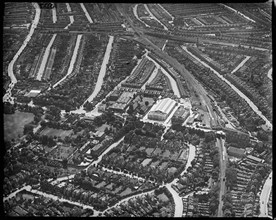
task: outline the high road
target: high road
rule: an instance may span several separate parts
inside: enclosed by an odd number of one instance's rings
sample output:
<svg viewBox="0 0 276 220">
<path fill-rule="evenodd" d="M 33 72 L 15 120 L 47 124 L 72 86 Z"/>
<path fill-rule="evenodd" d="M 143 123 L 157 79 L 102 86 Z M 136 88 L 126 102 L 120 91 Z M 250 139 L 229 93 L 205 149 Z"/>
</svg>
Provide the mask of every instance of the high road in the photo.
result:
<svg viewBox="0 0 276 220">
<path fill-rule="evenodd" d="M 223 217 L 223 213 L 222 209 L 223 205 L 222 197 L 225 193 L 226 191 L 225 180 L 225 176 L 227 164 L 227 153 L 226 149 L 224 145 L 224 140 L 221 138 L 217 139 L 216 140 L 216 146 L 218 147 L 219 151 L 220 159 L 219 157 L 220 163 L 220 176 L 219 174 L 220 180 L 220 186 L 219 199 L 218 216 L 219 217 Z"/>
</svg>

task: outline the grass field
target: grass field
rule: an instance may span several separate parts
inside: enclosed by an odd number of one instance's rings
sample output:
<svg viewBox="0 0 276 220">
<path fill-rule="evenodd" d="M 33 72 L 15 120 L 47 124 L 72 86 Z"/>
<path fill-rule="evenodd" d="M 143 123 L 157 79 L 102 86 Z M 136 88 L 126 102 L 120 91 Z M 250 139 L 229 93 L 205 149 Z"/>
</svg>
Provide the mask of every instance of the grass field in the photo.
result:
<svg viewBox="0 0 276 220">
<path fill-rule="evenodd" d="M 4 114 L 4 140 L 10 140 L 14 139 L 16 140 L 20 135 L 20 137 L 23 136 L 24 125 L 25 125 L 33 121 L 34 115 L 31 113 L 21 112 L 17 111 L 13 114 Z"/>
<path fill-rule="evenodd" d="M 40 135 L 54 136 L 61 137 L 61 139 L 63 139 L 67 136 L 71 135 L 73 132 L 73 130 L 65 130 L 59 129 L 49 128 L 45 128 L 44 130 L 40 132 Z"/>
</svg>

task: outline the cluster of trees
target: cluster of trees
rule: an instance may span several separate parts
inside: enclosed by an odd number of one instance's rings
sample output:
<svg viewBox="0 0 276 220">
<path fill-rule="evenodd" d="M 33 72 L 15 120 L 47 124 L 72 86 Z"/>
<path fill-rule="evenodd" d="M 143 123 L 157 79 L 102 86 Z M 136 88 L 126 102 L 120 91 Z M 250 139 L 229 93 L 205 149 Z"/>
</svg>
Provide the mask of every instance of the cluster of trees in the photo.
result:
<svg viewBox="0 0 276 220">
<path fill-rule="evenodd" d="M 63 109 L 67 112 L 71 112 L 70 111 L 75 109 L 73 108 L 72 108 L 67 100 L 63 99 L 57 99 L 50 97 L 41 96 L 39 97 L 34 97 L 33 99 L 33 103 L 36 105 L 43 106 L 47 106 L 52 105 L 57 106 L 61 109 Z"/>
<path fill-rule="evenodd" d="M 226 176 L 226 185 L 227 189 L 229 187 L 231 189 L 234 187 L 237 182 L 237 170 L 236 168 L 232 166 L 233 167 L 228 167 L 226 170 L 225 176 Z"/>
<path fill-rule="evenodd" d="M 271 132 L 267 132 L 263 130 L 259 130 L 257 133 L 257 138 L 261 141 L 265 142 L 269 141 L 269 136 L 272 136 Z"/>
<path fill-rule="evenodd" d="M 220 189 L 219 184 L 217 184 L 210 190 L 209 195 L 209 210 L 212 215 L 215 215 L 218 209 L 219 201 L 219 191 Z"/>
<path fill-rule="evenodd" d="M 231 191 L 227 191 L 222 197 L 223 202 L 223 206 L 222 209 L 225 217 L 235 217 L 235 211 L 233 209 L 233 203 L 232 198 Z"/>
<path fill-rule="evenodd" d="M 246 190 L 248 192 L 253 192 L 255 196 L 258 192 L 258 190 L 267 176 L 270 171 L 270 167 L 264 164 L 260 164 L 258 165 L 257 165 L 255 170 L 251 177 L 251 178 L 247 185 Z"/>
<path fill-rule="evenodd" d="M 131 130 L 135 130 L 136 128 L 138 129 L 143 127 L 143 122 L 139 121 L 135 116 L 131 117 L 128 117 L 123 127 L 122 127 L 118 130 L 116 134 L 114 134 L 114 141 L 118 141 L 120 139 L 124 136 L 128 134 Z"/>
<path fill-rule="evenodd" d="M 12 104 L 8 102 L 4 102 L 4 114 L 14 114 L 15 112 L 15 108 L 13 104 L 12 106 Z"/>
</svg>

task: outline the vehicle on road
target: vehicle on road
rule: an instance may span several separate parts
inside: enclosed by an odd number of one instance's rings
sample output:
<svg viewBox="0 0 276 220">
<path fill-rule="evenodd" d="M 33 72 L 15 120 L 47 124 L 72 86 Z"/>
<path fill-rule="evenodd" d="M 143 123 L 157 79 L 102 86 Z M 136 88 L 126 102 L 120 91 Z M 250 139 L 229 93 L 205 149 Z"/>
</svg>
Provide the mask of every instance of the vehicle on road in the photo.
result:
<svg viewBox="0 0 276 220">
<path fill-rule="evenodd" d="M 225 177 L 224 176 L 223 181 L 225 181 Z"/>
</svg>

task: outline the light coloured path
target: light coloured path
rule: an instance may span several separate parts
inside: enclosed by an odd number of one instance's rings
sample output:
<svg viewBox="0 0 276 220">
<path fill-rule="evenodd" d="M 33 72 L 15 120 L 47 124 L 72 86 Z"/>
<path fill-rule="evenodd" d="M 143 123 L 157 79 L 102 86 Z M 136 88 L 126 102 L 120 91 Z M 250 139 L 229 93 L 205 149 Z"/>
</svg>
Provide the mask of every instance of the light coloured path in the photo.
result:
<svg viewBox="0 0 276 220">
<path fill-rule="evenodd" d="M 180 98 L 180 93 L 176 82 L 166 70 L 162 67 L 154 60 L 151 57 L 147 56 L 148 59 L 154 62 L 158 69 L 159 67 L 163 73 L 168 77 L 172 87 L 173 91 L 176 96 Z"/>
<path fill-rule="evenodd" d="M 162 51 L 164 51 L 166 45 L 168 41 L 169 40 L 166 40 L 162 48 Z"/>
<path fill-rule="evenodd" d="M 235 91 L 239 94 L 239 96 L 243 98 L 249 105 L 253 110 L 255 112 L 263 119 L 265 120 L 267 127 L 269 127 L 272 131 L 272 125 L 270 121 L 268 121 L 268 120 L 257 107 L 250 99 L 239 90 L 231 83 L 216 71 L 207 64 L 199 59 L 199 58 L 194 55 L 190 52 L 188 51 L 186 46 L 182 46 L 183 49 L 193 57 L 203 64 L 206 67 L 210 69 L 220 78 L 224 81 Z"/>
<path fill-rule="evenodd" d="M 203 39 L 204 42 L 215 44 L 224 45 L 236 47 L 242 46 L 241 47 L 249 49 L 251 48 L 252 49 L 263 51 L 268 51 L 269 49 L 257 47 L 245 45 L 234 44 L 234 43 L 223 42 L 212 40 L 211 39 L 205 40 Z"/>
<path fill-rule="evenodd" d="M 227 166 L 226 162 L 227 164 L 226 156 L 227 158 L 227 153 L 224 145 L 224 141 L 221 139 L 217 139 L 216 142 L 216 146 L 218 147 L 220 158 L 220 176 L 219 174 L 220 180 L 220 185 L 219 200 L 218 213 L 218 217 L 223 217 L 223 209 L 222 211 L 223 204 L 223 200 L 222 198 L 225 193 L 226 189 L 225 181 L 222 180 L 225 178 L 226 166 Z"/>
<path fill-rule="evenodd" d="M 120 140 L 112 144 L 100 155 L 96 161 L 94 161 L 86 168 L 83 170 L 88 170 L 90 166 L 93 166 L 95 164 L 96 165 L 101 161 L 103 156 L 109 152 L 110 150 L 114 148 L 124 140 L 124 138 L 123 136 Z"/>
<path fill-rule="evenodd" d="M 23 190 L 27 190 L 32 188 L 28 185 L 29 186 L 25 186 L 19 189 L 12 193 L 8 196 L 4 198 L 3 197 L 3 202 L 4 202 L 14 197 L 14 195 L 15 197 L 17 193 Z"/>
<path fill-rule="evenodd" d="M 174 200 L 175 206 L 174 218 L 175 217 L 182 217 L 183 213 L 183 206 L 182 197 L 180 197 L 178 193 L 172 188 L 172 185 L 176 185 L 178 180 L 178 178 L 176 178 L 170 183 L 165 185 L 172 195 Z M 196 147 L 190 144 L 188 144 L 189 146 L 189 154 L 187 162 L 184 170 L 180 175 L 182 176 L 187 170 L 191 165 L 191 161 L 195 158 L 196 152 Z"/>
<path fill-rule="evenodd" d="M 149 25 L 144 22 L 144 21 L 139 18 L 137 11 L 138 4 L 136 4 L 133 8 L 133 12 L 136 18 L 141 22 L 147 27 L 151 27 Z"/>
<path fill-rule="evenodd" d="M 250 18 L 238 11 L 224 4 L 220 4 L 227 8 L 237 13 L 246 19 L 252 22 L 257 23 L 252 19 Z"/>
<path fill-rule="evenodd" d="M 196 18 L 191 19 L 193 20 L 198 24 L 201 26 L 205 26 L 205 24 L 204 24 Z"/>
<path fill-rule="evenodd" d="M 14 99 L 11 95 L 11 91 L 16 83 L 17 83 L 17 80 L 15 76 L 13 71 L 14 67 L 14 65 L 16 61 L 31 39 L 32 36 L 36 28 L 40 18 L 41 10 L 38 4 L 36 3 L 32 3 L 32 4 L 35 8 L 36 11 L 34 21 L 33 19 L 29 34 L 27 36 L 22 45 L 15 55 L 12 60 L 9 64 L 8 69 L 8 74 L 11 80 L 11 82 L 7 91 L 3 99 L 4 102 L 8 101 L 12 104 L 14 103 Z"/>
<path fill-rule="evenodd" d="M 173 197 L 175 205 L 175 208 L 174 217 L 182 217 L 183 211 L 183 204 L 182 199 L 179 195 L 171 186 L 173 184 L 167 184 L 166 186 L 168 190 L 169 190 Z"/>
<path fill-rule="evenodd" d="M 53 23 L 56 23 L 57 22 L 57 18 L 56 9 L 55 7 L 52 9 L 52 13 Z"/>
<path fill-rule="evenodd" d="M 109 36 L 109 41 L 107 46 L 106 49 L 105 53 L 101 67 L 100 72 L 98 76 L 97 82 L 95 86 L 95 88 L 92 94 L 91 95 L 84 103 L 87 101 L 90 102 L 95 98 L 101 89 L 103 82 L 104 77 L 106 73 L 106 68 L 109 61 L 110 55 L 112 49 L 114 38 L 114 36 Z"/>
<path fill-rule="evenodd" d="M 93 21 L 90 16 L 89 13 L 88 13 L 86 8 L 84 4 L 82 3 L 80 3 L 81 7 L 82 8 L 84 12 L 86 17 L 90 23 L 93 23 Z"/>
<path fill-rule="evenodd" d="M 155 189 L 152 190 L 147 192 L 145 192 L 135 195 L 128 197 L 120 201 L 114 205 L 110 207 L 109 206 L 106 210 L 105 209 L 102 213 L 109 210 L 122 204 L 123 203 L 125 203 L 132 199 L 139 197 L 141 197 L 151 193 L 154 192 Z"/>
<path fill-rule="evenodd" d="M 45 67 L 47 63 L 48 58 L 50 53 L 50 50 L 57 35 L 58 34 L 54 34 L 52 37 L 52 38 L 49 43 L 44 53 L 44 54 L 39 70 L 37 74 L 36 79 L 39 81 L 41 81 L 41 79 L 43 75 L 45 68 Z"/>
<path fill-rule="evenodd" d="M 242 67 L 245 63 L 246 62 L 252 57 L 250 56 L 246 56 L 246 57 L 234 70 L 230 73 L 234 73 L 235 72 Z"/>
<path fill-rule="evenodd" d="M 174 18 L 164 7 L 160 4 L 157 5 L 164 10 L 172 19 L 173 22 Z"/>
<path fill-rule="evenodd" d="M 97 216 L 99 212 L 100 211 L 96 211 L 92 206 L 86 205 L 83 204 L 78 202 L 72 201 L 62 198 L 60 198 L 51 194 L 45 193 L 37 190 L 33 190 L 28 188 L 29 189 L 25 189 L 28 191 L 36 194 L 41 195 L 45 197 L 50 198 L 54 200 L 56 200 L 60 202 L 66 202 L 73 205 L 79 206 L 85 209 L 89 209 L 94 211 L 94 212 L 93 216 Z"/>
<path fill-rule="evenodd" d="M 180 176 L 184 175 L 187 171 L 187 170 L 191 165 L 191 163 L 194 159 L 196 155 L 196 147 L 194 145 L 190 144 L 188 144 L 189 148 L 189 154 L 185 169 L 184 170 L 180 175 Z"/>
<path fill-rule="evenodd" d="M 82 37 L 84 35 L 78 35 L 77 38 L 74 50 L 70 63 L 67 73 L 63 78 L 56 83 L 53 87 L 54 89 L 57 86 L 63 81 L 67 78 L 67 76 L 71 74 L 73 70 L 75 62 L 77 58 L 78 51 Z"/>
<path fill-rule="evenodd" d="M 267 205 L 269 200 L 269 196 L 272 188 L 272 171 L 266 180 L 266 181 L 263 187 L 260 197 L 260 213 L 259 217 L 269 217 L 268 214 L 268 210 Z"/>
<path fill-rule="evenodd" d="M 155 68 L 151 74 L 151 76 L 149 78 L 144 84 L 141 88 L 143 90 L 145 90 L 146 85 L 149 84 L 150 84 L 151 81 L 156 77 L 158 70 L 158 69 L 156 66 Z"/>
<path fill-rule="evenodd" d="M 60 182 L 74 178 L 75 174 L 73 174 L 71 175 L 62 177 L 55 179 L 57 180 L 55 180 L 51 182 L 55 185 Z"/>
<path fill-rule="evenodd" d="M 268 72 L 267 77 L 268 75 L 268 78 L 272 80 L 272 67 Z"/>
<path fill-rule="evenodd" d="M 74 17 L 71 15 L 69 16 L 70 22 L 64 29 L 68 29 L 70 25 L 74 22 Z M 72 12 L 71 8 L 69 3 L 66 3 L 66 5 L 68 12 Z"/>
<path fill-rule="evenodd" d="M 154 19 L 160 24 L 163 26 L 164 30 L 168 30 L 168 28 L 161 22 L 155 17 L 149 9 L 147 5 L 148 4 L 144 4 L 144 6 L 153 19 Z"/>
<path fill-rule="evenodd" d="M 144 178 L 136 176 L 136 175 L 125 174 L 124 172 L 118 171 L 117 171 L 110 169 L 102 167 L 102 170 L 114 173 L 115 174 L 117 174 L 129 177 L 130 178 L 132 178 L 140 180 L 144 182 L 146 181 Z"/>
</svg>

